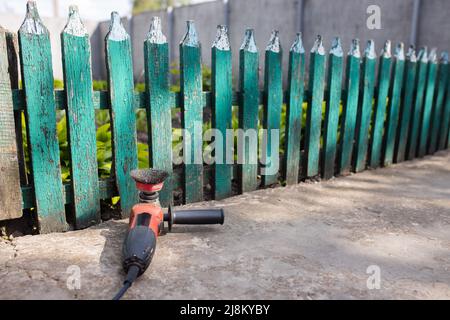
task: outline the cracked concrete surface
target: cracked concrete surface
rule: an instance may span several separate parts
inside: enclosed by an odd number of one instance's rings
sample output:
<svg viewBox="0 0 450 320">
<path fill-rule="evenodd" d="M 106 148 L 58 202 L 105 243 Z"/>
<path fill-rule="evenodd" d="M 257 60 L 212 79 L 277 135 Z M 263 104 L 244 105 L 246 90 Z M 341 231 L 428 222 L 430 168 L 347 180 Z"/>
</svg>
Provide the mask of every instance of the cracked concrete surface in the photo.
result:
<svg viewBox="0 0 450 320">
<path fill-rule="evenodd" d="M 290 187 L 261 190 L 221 201 L 212 201 L 194 207 L 221 206 L 227 211 L 224 226 L 175 226 L 174 232 L 159 238 L 156 253 L 150 268 L 133 286 L 124 297 L 130 299 L 349 299 L 433 299 L 450 299 L 450 153 L 442 152 L 433 156 L 380 169 L 318 183 L 303 183 Z M 123 276 L 121 269 L 121 245 L 126 229 L 126 220 L 109 222 L 81 231 L 15 238 L 12 242 L 0 242 L 0 299 L 110 299 L 122 283 Z M 366 269 L 372 265 L 380 267 L 380 289 L 368 290 Z M 68 267 L 75 265 L 81 269 L 81 289 L 67 289 L 74 271 Z"/>
</svg>

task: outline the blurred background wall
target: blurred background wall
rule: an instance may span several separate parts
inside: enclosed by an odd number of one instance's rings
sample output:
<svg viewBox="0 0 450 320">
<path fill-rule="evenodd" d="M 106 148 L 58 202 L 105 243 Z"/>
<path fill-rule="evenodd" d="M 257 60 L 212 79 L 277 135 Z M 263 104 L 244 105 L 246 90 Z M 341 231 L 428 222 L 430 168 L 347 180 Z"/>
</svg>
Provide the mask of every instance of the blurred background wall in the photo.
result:
<svg viewBox="0 0 450 320">
<path fill-rule="evenodd" d="M 59 36 L 65 24 L 69 4 L 74 3 L 78 5 L 82 16 L 91 36 L 93 77 L 100 80 L 106 77 L 104 54 L 104 38 L 108 30 L 110 11 L 117 10 L 124 18 L 123 22 L 132 37 L 134 74 L 136 82 L 143 82 L 143 42 L 148 31 L 151 16 L 160 16 L 163 21 L 163 31 L 169 40 L 171 62 L 175 63 L 179 60 L 178 45 L 184 33 L 186 20 L 194 20 L 202 46 L 203 64 L 210 65 L 210 48 L 215 36 L 217 24 L 228 24 L 233 54 L 233 72 L 236 79 L 238 70 L 238 51 L 246 28 L 254 28 L 257 45 L 260 51 L 260 67 L 264 67 L 264 50 L 272 29 L 279 29 L 283 50 L 283 66 L 287 68 L 288 52 L 297 31 L 303 32 L 305 50 L 309 51 L 317 34 L 323 35 L 325 48 L 329 49 L 333 37 L 340 35 L 345 52 L 347 52 L 352 38 L 360 38 L 363 51 L 367 39 L 374 39 L 379 53 L 385 40 L 389 39 L 395 43 L 402 41 L 407 45 L 411 43 L 421 46 L 437 47 L 439 51 L 450 50 L 450 18 L 450 0 L 230 0 L 226 1 L 180 0 L 37 0 L 38 6 L 45 23 L 51 34 L 55 78 L 62 79 L 60 44 Z M 0 0 L 0 25 L 12 31 L 17 31 L 24 18 L 25 0 Z M 366 26 L 371 14 L 367 12 L 368 6 L 378 6 L 380 10 L 380 29 L 370 29 Z M 4 4 L 13 3 L 9 7 Z"/>
</svg>

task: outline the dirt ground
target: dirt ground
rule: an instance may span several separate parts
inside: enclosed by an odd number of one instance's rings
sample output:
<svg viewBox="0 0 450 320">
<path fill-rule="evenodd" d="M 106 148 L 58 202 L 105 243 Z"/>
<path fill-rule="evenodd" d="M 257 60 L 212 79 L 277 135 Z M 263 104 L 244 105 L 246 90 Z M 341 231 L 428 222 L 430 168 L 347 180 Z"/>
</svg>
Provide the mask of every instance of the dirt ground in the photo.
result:
<svg viewBox="0 0 450 320">
<path fill-rule="evenodd" d="M 450 299 L 450 153 L 442 152 L 435 156 L 319 183 L 304 183 L 290 187 L 262 190 L 224 200 L 204 203 L 195 207 L 223 207 L 226 212 L 225 224 L 221 226 L 176 226 L 174 232 L 159 238 L 156 253 L 151 266 L 124 297 L 128 299 L 387 299 Z M 0 299 L 110 299 L 120 287 L 123 277 L 121 269 L 121 247 L 126 229 L 126 221 L 110 221 L 86 230 L 56 234 L 22 237 L 0 243 Z"/>
</svg>

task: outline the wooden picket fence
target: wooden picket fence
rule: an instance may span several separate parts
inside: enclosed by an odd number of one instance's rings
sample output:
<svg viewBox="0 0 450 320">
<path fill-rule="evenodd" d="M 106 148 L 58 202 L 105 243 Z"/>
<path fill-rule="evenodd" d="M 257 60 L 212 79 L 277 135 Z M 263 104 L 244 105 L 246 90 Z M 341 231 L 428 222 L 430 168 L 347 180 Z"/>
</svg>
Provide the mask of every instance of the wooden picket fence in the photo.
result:
<svg viewBox="0 0 450 320">
<path fill-rule="evenodd" d="M 290 49 L 287 88 L 283 92 L 282 79 L 281 50 L 278 33 L 274 31 L 265 52 L 264 89 L 259 91 L 259 54 L 251 30 L 247 30 L 240 50 L 239 89 L 234 93 L 232 89 L 231 54 L 225 26 L 219 26 L 216 39 L 212 47 L 212 92 L 202 92 L 201 50 L 193 22 L 188 22 L 187 31 L 180 45 L 181 93 L 170 92 L 168 45 L 158 18 L 152 20 L 149 33 L 144 45 L 146 92 L 134 92 L 130 38 L 123 27 L 118 14 L 113 12 L 109 32 L 105 40 L 109 91 L 92 91 L 89 37 L 81 22 L 76 8 L 71 6 L 69 21 L 61 35 L 64 73 L 64 90 L 54 91 L 49 34 L 39 17 L 35 4 L 29 1 L 26 18 L 18 33 L 19 51 L 15 43 L 15 34 L 0 30 L 0 220 L 19 218 L 25 210 L 37 212 L 41 233 L 83 228 L 100 222 L 100 200 L 120 195 L 121 214 L 125 217 L 139 198 L 129 172 L 138 166 L 135 110 L 143 108 L 147 111 L 150 167 L 165 169 L 171 174 L 160 197 L 163 206 L 173 202 L 173 190 L 182 188 L 184 203 L 202 201 L 206 183 L 211 185 L 214 199 L 223 199 L 237 192 L 242 193 L 279 183 L 290 185 L 311 177 L 320 177 L 324 179 L 424 156 L 449 147 L 450 91 L 448 57 L 445 52 L 438 63 L 436 50 L 421 49 L 416 58 L 413 46 L 404 54 L 403 44 L 399 44 L 391 56 L 391 43 L 387 41 L 378 59 L 373 41 L 368 41 L 365 51 L 361 54 L 358 40 L 353 40 L 349 53 L 345 57 L 338 37 L 327 55 L 319 35 L 309 55 L 309 76 L 305 77 L 305 51 L 299 33 Z M 192 135 L 190 158 L 202 154 L 202 132 L 195 128 L 194 122 L 203 122 L 203 108 L 211 108 L 212 126 L 225 134 L 232 126 L 232 106 L 238 106 L 239 129 L 257 129 L 260 121 L 264 129 L 284 129 L 284 149 L 279 174 L 259 176 L 260 166 L 253 164 L 218 164 L 207 166 L 190 162 L 175 170 L 172 162 L 172 108 L 181 108 L 182 126 Z M 113 169 L 110 179 L 99 179 L 97 162 L 95 112 L 98 108 L 110 110 L 113 148 Z M 71 158 L 71 183 L 62 183 L 58 141 L 56 135 L 56 113 L 58 109 L 66 111 L 69 147 Z M 30 156 L 31 176 L 25 172 L 21 117 L 22 112 L 26 114 L 27 141 Z M 259 154 L 257 148 L 248 146 L 242 150 L 246 159 Z M 19 89 L 17 56 L 19 55 L 23 89 Z M 286 109 L 285 125 L 281 126 L 281 116 L 284 104 Z M 268 138 L 266 152 L 270 152 L 273 141 Z M 259 120 L 259 105 L 263 107 L 263 120 Z M 306 102 L 306 123 L 302 120 Z"/>
</svg>

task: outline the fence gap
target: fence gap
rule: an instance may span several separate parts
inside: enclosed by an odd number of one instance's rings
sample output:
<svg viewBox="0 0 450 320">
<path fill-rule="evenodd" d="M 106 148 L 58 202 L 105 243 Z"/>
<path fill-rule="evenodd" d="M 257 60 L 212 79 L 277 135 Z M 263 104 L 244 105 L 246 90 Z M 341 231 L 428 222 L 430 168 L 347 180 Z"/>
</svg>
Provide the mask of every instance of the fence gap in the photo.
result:
<svg viewBox="0 0 450 320">
<path fill-rule="evenodd" d="M 433 48 L 430 52 L 428 63 L 428 68 L 426 81 L 425 98 L 421 117 L 421 121 L 419 131 L 419 144 L 417 153 L 419 157 L 423 157 L 427 152 L 427 147 L 429 140 L 430 123 L 431 119 L 435 90 L 437 67 L 437 57 L 436 48 Z"/>
<path fill-rule="evenodd" d="M 414 102 L 411 114 L 412 115 L 410 127 L 410 133 L 408 138 L 407 149 L 407 159 L 410 160 L 416 157 L 417 151 L 418 142 L 419 134 L 419 129 L 422 111 L 422 107 L 424 95 L 428 61 L 427 48 L 423 47 L 419 52 L 418 57 L 417 74 L 415 86 L 415 93 Z"/>
<path fill-rule="evenodd" d="M 131 209 L 134 204 L 138 202 L 138 193 L 136 189 L 134 181 L 130 175 L 131 170 L 136 169 L 138 165 L 137 153 L 136 122 L 135 111 L 133 103 L 134 95 L 134 89 L 132 67 L 130 38 L 123 26 L 120 20 L 120 15 L 116 12 L 112 12 L 111 18 L 110 28 L 105 40 L 106 42 L 107 68 L 109 91 L 109 95 L 111 107 L 111 119 L 113 150 L 113 170 L 117 188 L 120 195 L 120 202 L 122 217 L 128 217 Z"/>
<path fill-rule="evenodd" d="M 334 176 L 337 142 L 337 137 L 340 105 L 341 99 L 343 52 L 340 39 L 339 38 L 335 38 L 332 43 L 332 47 L 329 54 L 328 69 L 328 96 L 326 100 L 326 106 L 323 136 L 322 177 L 325 179 L 329 179 Z"/>
<path fill-rule="evenodd" d="M 231 50 L 228 37 L 228 30 L 226 26 L 220 25 L 217 28 L 217 34 L 211 50 L 212 58 L 212 128 L 217 130 L 215 138 L 215 161 L 213 173 L 214 179 L 213 185 L 214 193 L 214 199 L 222 199 L 231 196 L 232 192 L 232 166 L 229 161 L 234 161 L 233 154 L 233 150 L 234 138 L 228 136 L 226 131 L 232 129 L 232 61 Z M 218 133 L 222 137 L 217 137 Z M 220 152 L 217 151 L 220 147 Z"/>
<path fill-rule="evenodd" d="M 203 197 L 203 170 L 202 147 L 203 106 L 202 91 L 201 54 L 201 48 L 195 26 L 193 21 L 187 21 L 187 29 L 180 46 L 181 89 L 182 99 L 182 127 L 184 128 L 183 145 L 184 167 L 184 185 L 183 194 L 185 203 L 189 203 L 202 201 Z"/>
<path fill-rule="evenodd" d="M 310 96 L 307 112 L 305 142 L 305 164 L 304 169 L 306 178 L 316 176 L 319 172 L 319 164 L 320 142 L 321 132 L 322 108 L 324 93 L 325 56 L 325 50 L 323 46 L 322 38 L 319 34 L 316 39 L 313 47 L 310 53 L 310 63 L 309 86 Z"/>
<path fill-rule="evenodd" d="M 414 46 L 411 45 L 406 56 L 405 72 L 404 79 L 402 100 L 400 107 L 399 116 L 400 116 L 395 149 L 395 162 L 401 162 L 405 160 L 407 149 L 407 144 L 411 122 L 414 99 L 414 94 L 416 79 L 417 63 L 417 59 Z"/>
<path fill-rule="evenodd" d="M 354 139 L 359 97 L 360 61 L 360 47 L 358 39 L 353 39 L 350 50 L 347 56 L 346 69 L 346 95 L 343 102 L 342 115 L 341 115 L 339 152 L 337 170 L 338 174 L 348 174 L 351 168 L 351 162 L 353 150 Z"/>
<path fill-rule="evenodd" d="M 354 172 L 359 172 L 365 170 L 367 161 L 367 153 L 369 136 L 370 120 L 373 107 L 373 102 L 375 82 L 376 58 L 375 45 L 373 40 L 369 40 L 365 49 L 362 67 L 362 76 L 360 84 L 362 92 L 361 93 L 361 100 L 358 107 L 356 123 L 356 135 L 353 162 L 353 168 Z"/>
<path fill-rule="evenodd" d="M 379 58 L 378 83 L 378 90 L 372 117 L 369 147 L 369 165 L 371 168 L 375 168 L 379 167 L 381 160 L 382 140 L 383 138 L 384 124 L 386 112 L 386 108 L 390 82 L 391 64 L 392 59 L 391 54 L 391 41 L 387 40 L 385 43 Z"/>
<path fill-rule="evenodd" d="M 64 79 L 66 94 L 68 131 L 71 165 L 71 171 L 72 199 L 75 216 L 75 228 L 80 229 L 98 223 L 100 219 L 100 203 L 98 183 L 98 174 L 96 140 L 95 113 L 93 101 L 92 76 L 91 72 L 89 35 L 80 18 L 77 7 L 71 6 L 67 25 L 61 35 Z"/>
<path fill-rule="evenodd" d="M 285 154 L 284 155 L 283 176 L 287 185 L 298 183 L 300 166 L 300 147 L 302 123 L 302 110 L 304 90 L 305 51 L 303 46 L 301 33 L 297 33 L 296 38 L 290 49 L 289 56 L 288 85 L 288 94 L 286 110 Z"/>
<path fill-rule="evenodd" d="M 58 141 L 56 135 L 56 111 L 53 82 L 53 75 L 49 31 L 43 24 L 39 16 L 35 2 L 28 1 L 26 17 L 19 31 L 20 56 L 21 60 L 23 85 L 27 106 L 26 110 L 29 148 L 31 156 L 31 167 L 33 178 L 35 201 L 39 222 L 40 233 L 46 233 L 67 230 L 64 202 L 64 197 L 61 178 L 61 172 Z"/>
<path fill-rule="evenodd" d="M 240 48 L 239 57 L 239 89 L 240 93 L 239 104 L 239 121 L 238 140 L 238 160 L 239 164 L 238 169 L 239 187 L 241 193 L 252 191 L 257 189 L 258 185 L 257 175 L 258 149 L 258 119 L 259 97 L 259 55 L 254 38 L 254 31 L 248 28 L 245 32 L 244 41 Z"/>
<path fill-rule="evenodd" d="M 161 21 L 159 17 L 153 17 L 151 22 L 150 29 L 144 42 L 145 87 L 147 99 L 146 112 L 150 152 L 149 153 L 149 159 L 150 167 L 163 170 L 169 173 L 169 177 L 165 181 L 163 190 L 160 193 L 160 201 L 162 206 L 166 207 L 173 203 L 173 173 L 172 150 L 172 118 L 171 114 L 172 102 L 169 83 L 169 46 L 166 39 L 161 30 Z"/>
<path fill-rule="evenodd" d="M 282 51 L 279 38 L 278 31 L 274 30 L 265 51 L 265 68 L 264 72 L 265 79 L 264 86 L 264 105 L 263 128 L 267 130 L 263 137 L 263 151 L 261 155 L 262 159 L 262 169 L 266 171 L 262 175 L 262 186 L 268 186 L 278 182 L 279 154 L 281 110 L 283 102 L 282 75 Z M 279 133 L 272 138 L 272 129 Z"/>
<path fill-rule="evenodd" d="M 399 43 L 395 50 L 392 75 L 393 77 L 391 86 L 389 92 L 385 128 L 382 152 L 382 163 L 384 167 L 392 164 L 394 157 L 394 151 L 395 141 L 399 117 L 399 107 L 401 100 L 401 93 L 403 81 L 404 68 L 405 60 L 403 43 Z"/>
</svg>

